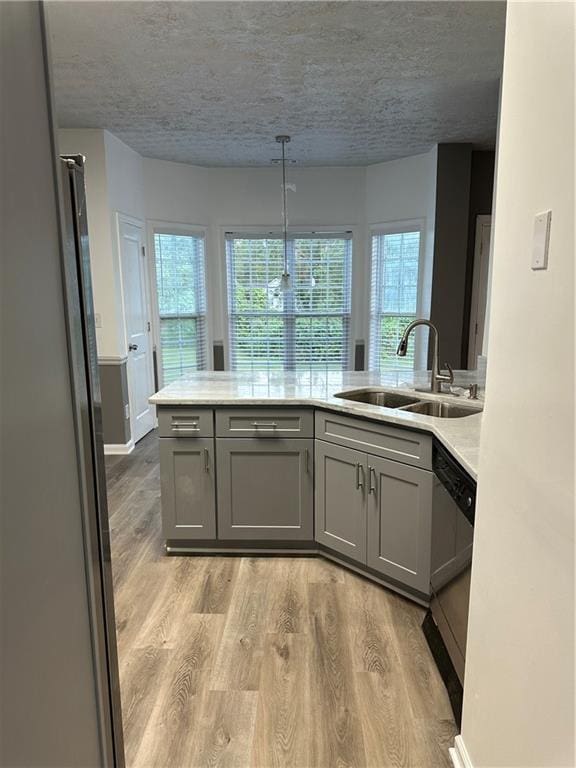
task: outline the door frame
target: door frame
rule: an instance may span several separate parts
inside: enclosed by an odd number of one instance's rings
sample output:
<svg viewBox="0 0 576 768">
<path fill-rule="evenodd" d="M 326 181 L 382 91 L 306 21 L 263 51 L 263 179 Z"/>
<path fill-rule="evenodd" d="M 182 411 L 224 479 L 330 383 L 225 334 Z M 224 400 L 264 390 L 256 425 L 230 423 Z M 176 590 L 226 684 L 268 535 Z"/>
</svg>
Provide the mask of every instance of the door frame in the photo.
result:
<svg viewBox="0 0 576 768">
<path fill-rule="evenodd" d="M 149 348 L 149 360 L 148 373 L 152 391 L 155 391 L 154 358 L 154 338 L 152 330 L 151 293 L 149 271 L 147 267 L 147 252 L 146 229 L 145 221 L 116 210 L 115 214 L 116 224 L 116 239 L 118 258 L 118 270 L 120 285 L 120 291 L 122 311 L 122 320 L 124 343 L 124 355 L 126 359 L 126 372 L 128 385 L 130 422 L 130 439 L 132 444 L 136 444 L 133 404 L 133 384 L 130 376 L 128 342 L 128 329 L 126 319 L 126 309 L 121 234 L 121 224 L 127 224 L 138 228 L 142 231 L 141 242 L 144 252 L 143 282 L 145 295 L 144 299 L 147 317 L 149 337 L 150 341 Z M 153 411 L 153 428 L 157 427 L 157 413 Z"/>
<path fill-rule="evenodd" d="M 488 290 L 491 232 L 488 247 L 483 248 L 483 232 L 486 227 L 492 228 L 492 214 L 478 214 L 476 218 L 472 289 L 469 322 L 468 369 L 472 370 L 476 369 L 478 356 L 482 353 L 487 308 L 486 303 Z M 482 299 L 484 300 L 484 312 L 481 325 L 479 321 L 481 315 Z"/>
</svg>

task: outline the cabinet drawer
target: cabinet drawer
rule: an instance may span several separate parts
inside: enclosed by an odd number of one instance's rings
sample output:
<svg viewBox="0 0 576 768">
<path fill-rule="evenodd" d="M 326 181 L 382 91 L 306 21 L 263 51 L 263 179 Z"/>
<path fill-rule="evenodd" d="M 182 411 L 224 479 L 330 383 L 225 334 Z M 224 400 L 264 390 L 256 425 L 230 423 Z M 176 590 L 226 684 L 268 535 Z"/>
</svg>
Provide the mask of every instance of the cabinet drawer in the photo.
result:
<svg viewBox="0 0 576 768">
<path fill-rule="evenodd" d="M 373 422 L 322 411 L 316 411 L 315 422 L 315 434 L 318 439 L 352 448 L 389 459 L 425 469 L 432 469 L 432 436 L 382 423 Z"/>
<path fill-rule="evenodd" d="M 214 435 L 213 416 L 213 409 L 186 407 L 179 408 L 158 408 L 159 437 L 211 437 Z"/>
<path fill-rule="evenodd" d="M 266 438 L 283 437 L 312 438 L 314 434 L 313 411 L 293 408 L 257 408 L 248 407 L 233 409 L 217 409 L 216 414 L 216 437 L 259 437 Z"/>
</svg>

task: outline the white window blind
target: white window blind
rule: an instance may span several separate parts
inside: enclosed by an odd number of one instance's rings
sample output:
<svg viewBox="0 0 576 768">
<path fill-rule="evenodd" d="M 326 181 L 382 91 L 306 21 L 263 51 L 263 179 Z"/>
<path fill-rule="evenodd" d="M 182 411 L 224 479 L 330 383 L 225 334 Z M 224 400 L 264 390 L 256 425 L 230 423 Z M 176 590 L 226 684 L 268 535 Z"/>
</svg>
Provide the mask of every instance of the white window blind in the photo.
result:
<svg viewBox="0 0 576 768">
<path fill-rule="evenodd" d="M 379 371 L 394 369 L 415 369 L 414 340 L 411 340 L 406 357 L 398 357 L 396 353 L 397 347 L 406 326 L 417 317 L 419 285 L 420 249 L 420 229 L 416 229 L 409 231 L 389 231 L 374 234 L 372 238 L 370 360 L 370 369 Z"/>
<path fill-rule="evenodd" d="M 272 369 L 298 370 L 339 370 L 348 368 L 351 289 L 351 254 L 352 242 L 350 233 L 323 235 L 292 235 L 288 243 L 288 268 L 292 282 L 291 290 L 283 292 L 280 288 L 280 277 L 283 271 L 283 242 L 280 236 L 251 236 L 226 233 L 230 354 L 231 368 L 241 370 Z"/>
<path fill-rule="evenodd" d="M 167 384 L 187 372 L 206 368 L 207 354 L 206 345 L 206 299 L 204 253 L 204 238 L 197 235 L 156 232 L 154 236 L 157 293 L 160 325 L 160 353 L 163 384 Z"/>
</svg>

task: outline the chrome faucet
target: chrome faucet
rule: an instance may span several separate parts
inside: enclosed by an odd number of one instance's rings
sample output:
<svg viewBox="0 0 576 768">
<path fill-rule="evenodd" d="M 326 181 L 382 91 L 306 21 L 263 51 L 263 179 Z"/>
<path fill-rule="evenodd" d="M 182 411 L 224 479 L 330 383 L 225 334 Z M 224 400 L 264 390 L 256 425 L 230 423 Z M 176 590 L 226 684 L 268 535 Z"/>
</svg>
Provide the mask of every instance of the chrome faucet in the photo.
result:
<svg viewBox="0 0 576 768">
<path fill-rule="evenodd" d="M 445 365 L 448 370 L 448 374 L 441 373 L 438 360 L 438 331 L 434 324 L 427 320 L 423 319 L 417 319 L 407 326 L 401 339 L 397 349 L 397 356 L 405 357 L 408 345 L 408 338 L 413 329 L 421 325 L 427 326 L 430 330 L 433 337 L 433 353 L 430 391 L 434 393 L 440 393 L 442 390 L 442 383 L 452 384 L 454 380 L 453 370 L 447 362 Z"/>
</svg>

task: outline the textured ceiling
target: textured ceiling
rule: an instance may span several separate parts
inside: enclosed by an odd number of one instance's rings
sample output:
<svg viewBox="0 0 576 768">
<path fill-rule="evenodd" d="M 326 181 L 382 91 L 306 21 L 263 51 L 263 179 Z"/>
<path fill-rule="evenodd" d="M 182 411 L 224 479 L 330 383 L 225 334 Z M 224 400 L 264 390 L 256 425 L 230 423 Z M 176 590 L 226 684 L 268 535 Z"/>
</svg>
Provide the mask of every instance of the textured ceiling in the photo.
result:
<svg viewBox="0 0 576 768">
<path fill-rule="evenodd" d="M 483 148 L 494 144 L 504 35 L 505 5 L 500 2 L 367 2 L 360 0 L 296 2 L 68 2 L 60 0 L 48 4 L 57 110 L 61 127 L 106 128 L 144 156 L 211 166 L 267 165 L 278 152 L 273 137 L 280 132 L 292 135 L 289 155 L 302 165 L 364 165 L 426 151 L 436 142 L 471 142 Z"/>
</svg>

